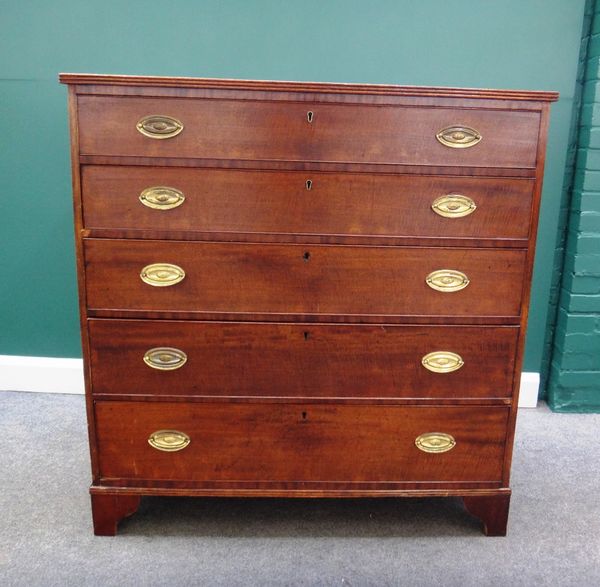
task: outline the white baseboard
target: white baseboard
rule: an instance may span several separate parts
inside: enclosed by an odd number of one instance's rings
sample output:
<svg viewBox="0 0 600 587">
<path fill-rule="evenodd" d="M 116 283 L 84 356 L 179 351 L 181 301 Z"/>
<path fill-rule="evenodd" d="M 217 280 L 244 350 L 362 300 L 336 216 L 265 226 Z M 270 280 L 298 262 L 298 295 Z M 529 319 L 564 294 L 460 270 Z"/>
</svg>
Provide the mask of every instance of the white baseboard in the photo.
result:
<svg viewBox="0 0 600 587">
<path fill-rule="evenodd" d="M 84 394 L 83 364 L 81 359 L 20 356 L 0 355 L 0 391 L 18 391 L 75 394 Z"/>
<path fill-rule="evenodd" d="M 84 394 L 83 366 L 82 359 L 35 357 L 0 355 L 0 391 L 18 391 L 75 394 Z M 538 397 L 540 378 L 539 372 L 522 372 L 521 381 L 519 407 L 536 407 Z"/>
<path fill-rule="evenodd" d="M 538 401 L 539 390 L 540 384 L 540 374 L 536 372 L 522 372 L 521 376 L 519 400 L 519 408 L 536 408 Z"/>
</svg>

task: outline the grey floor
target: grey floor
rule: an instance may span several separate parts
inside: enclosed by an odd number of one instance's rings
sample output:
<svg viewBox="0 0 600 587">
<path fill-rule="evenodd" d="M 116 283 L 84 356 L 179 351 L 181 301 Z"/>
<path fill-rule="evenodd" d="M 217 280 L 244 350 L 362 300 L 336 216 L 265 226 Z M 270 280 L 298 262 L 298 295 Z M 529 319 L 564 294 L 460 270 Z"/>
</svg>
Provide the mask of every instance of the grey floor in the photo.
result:
<svg viewBox="0 0 600 587">
<path fill-rule="evenodd" d="M 92 536 L 88 495 L 89 472 L 83 396 L 0 392 L 0 586 L 99 585 L 103 586 L 274 585 L 540 586 L 600 586 L 600 415 L 554 415 L 546 407 L 520 411 L 513 469 L 513 494 L 508 538 L 485 538 L 476 521 L 465 514 L 456 500 L 252 500 L 145 498 L 137 515 L 123 522 L 116 539 Z"/>
</svg>

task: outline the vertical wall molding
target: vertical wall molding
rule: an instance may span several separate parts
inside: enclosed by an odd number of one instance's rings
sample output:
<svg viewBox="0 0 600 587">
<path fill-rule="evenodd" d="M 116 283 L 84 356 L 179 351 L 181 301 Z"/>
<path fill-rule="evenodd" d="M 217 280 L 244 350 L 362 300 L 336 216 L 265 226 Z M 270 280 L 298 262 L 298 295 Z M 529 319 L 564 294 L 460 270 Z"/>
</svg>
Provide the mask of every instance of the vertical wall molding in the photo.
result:
<svg viewBox="0 0 600 587">
<path fill-rule="evenodd" d="M 557 260 L 555 264 L 556 286 L 553 295 L 557 302 L 554 317 L 554 327 L 551 331 L 547 392 L 548 403 L 553 410 L 575 412 L 600 411 L 600 2 L 589 0 L 586 5 L 581 51 L 577 81 L 577 96 L 572 135 L 576 138 L 569 152 L 570 165 L 567 169 L 561 218 L 564 226 L 557 251 Z"/>
<path fill-rule="evenodd" d="M 546 397 L 554 346 L 555 331 L 565 258 L 565 252 L 575 170 L 578 148 L 584 82 L 591 26 L 596 0 L 586 0 L 582 29 L 580 51 L 573 102 L 563 185 L 560 201 L 560 206 L 549 299 L 549 303 L 542 356 L 540 389 L 542 398 Z"/>
</svg>

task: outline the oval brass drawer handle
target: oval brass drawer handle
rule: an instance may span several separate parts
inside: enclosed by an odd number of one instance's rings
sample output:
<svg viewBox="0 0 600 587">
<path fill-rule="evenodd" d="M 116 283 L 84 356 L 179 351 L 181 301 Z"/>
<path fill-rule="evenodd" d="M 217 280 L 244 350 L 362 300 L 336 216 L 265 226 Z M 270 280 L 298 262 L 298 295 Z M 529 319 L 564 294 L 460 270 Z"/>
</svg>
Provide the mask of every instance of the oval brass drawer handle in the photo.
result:
<svg viewBox="0 0 600 587">
<path fill-rule="evenodd" d="M 440 373 L 449 373 L 460 369 L 464 364 L 462 357 L 456 353 L 449 351 L 435 351 L 427 354 L 422 358 L 422 365 L 431 372 Z"/>
<path fill-rule="evenodd" d="M 141 270 L 140 277 L 145 283 L 155 287 L 165 287 L 174 285 L 182 281 L 185 277 L 185 273 L 183 269 L 177 265 L 165 263 L 156 263 L 148 265 Z"/>
<path fill-rule="evenodd" d="M 156 139 L 168 139 L 176 136 L 183 131 L 183 123 L 172 117 L 164 115 L 149 115 L 140 119 L 136 125 L 136 129 L 143 135 L 149 138 Z"/>
<path fill-rule="evenodd" d="M 140 194 L 139 200 L 146 207 L 159 210 L 167 210 L 175 208 L 183 204 L 185 199 L 183 192 L 174 188 L 166 186 L 155 186 L 144 189 Z"/>
<path fill-rule="evenodd" d="M 467 276 L 460 271 L 447 269 L 442 269 L 431 272 L 426 278 L 426 282 L 428 286 L 435 290 L 443 292 L 453 292 L 461 290 L 467 287 L 470 282 Z"/>
<path fill-rule="evenodd" d="M 170 452 L 175 452 L 184 449 L 190 444 L 191 440 L 187 434 L 176 430 L 158 430 L 151 434 L 148 439 L 148 443 L 154 448 L 161 451 Z"/>
<path fill-rule="evenodd" d="M 187 362 L 187 356 L 185 352 L 177 348 L 165 347 L 158 347 L 147 350 L 143 358 L 145 364 L 154 369 L 169 371 L 181 368 Z"/>
<path fill-rule="evenodd" d="M 482 135 L 475 129 L 465 126 L 450 126 L 442 129 L 436 134 L 437 140 L 443 145 L 452 148 L 469 148 L 474 146 L 482 140 Z"/>
<path fill-rule="evenodd" d="M 447 218 L 458 218 L 467 216 L 473 213 L 477 207 L 472 199 L 466 196 L 459 194 L 447 194 L 434 200 L 431 207 L 434 212 L 440 216 Z"/>
<path fill-rule="evenodd" d="M 415 439 L 416 446 L 422 451 L 428 453 L 441 453 L 446 452 L 454 448 L 456 444 L 454 437 L 449 434 L 437 432 L 428 433 L 422 434 Z"/>
</svg>

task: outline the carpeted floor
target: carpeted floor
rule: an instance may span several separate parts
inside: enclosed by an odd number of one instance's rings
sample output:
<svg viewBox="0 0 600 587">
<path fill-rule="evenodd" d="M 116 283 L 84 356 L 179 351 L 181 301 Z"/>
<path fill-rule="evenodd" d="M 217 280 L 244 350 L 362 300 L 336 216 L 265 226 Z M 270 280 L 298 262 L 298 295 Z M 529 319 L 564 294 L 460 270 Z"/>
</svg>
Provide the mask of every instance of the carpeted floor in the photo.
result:
<svg viewBox="0 0 600 587">
<path fill-rule="evenodd" d="M 600 415 L 558 415 L 544 407 L 520 411 L 513 469 L 513 495 L 508 538 L 485 538 L 477 521 L 465 514 L 457 500 L 256 500 L 144 498 L 138 514 L 122 523 L 117 538 L 93 537 L 87 489 L 90 481 L 83 396 L 0 392 L 0 586 L 141 586 L 236 585 L 447 586 L 600 586 Z"/>
</svg>

